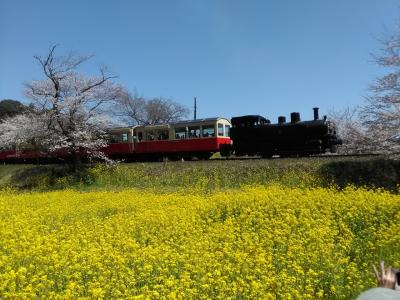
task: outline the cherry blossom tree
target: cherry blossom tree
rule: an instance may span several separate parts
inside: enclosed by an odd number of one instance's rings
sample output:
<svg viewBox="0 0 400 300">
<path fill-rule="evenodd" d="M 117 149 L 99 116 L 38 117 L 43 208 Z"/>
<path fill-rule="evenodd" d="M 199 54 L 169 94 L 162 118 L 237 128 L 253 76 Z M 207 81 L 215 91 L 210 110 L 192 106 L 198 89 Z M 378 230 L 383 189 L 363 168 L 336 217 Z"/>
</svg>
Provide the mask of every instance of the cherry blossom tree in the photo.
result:
<svg viewBox="0 0 400 300">
<path fill-rule="evenodd" d="M 372 153 L 390 155 L 398 155 L 400 152 L 400 28 L 393 35 L 382 41 L 383 48 L 380 54 L 374 56 L 376 63 L 388 70 L 387 74 L 376 79 L 374 83 L 369 86 L 369 93 L 365 98 L 365 102 L 358 107 L 335 111 L 330 111 L 330 117 L 336 124 L 340 135 L 343 141 L 343 145 L 339 149 L 339 151 L 346 154 L 363 153 Z"/>
<path fill-rule="evenodd" d="M 341 110 L 333 109 L 329 111 L 329 119 L 335 123 L 337 130 L 343 143 L 338 149 L 338 154 L 358 154 L 367 152 L 369 142 L 366 133 L 366 129 L 363 125 L 360 119 L 359 114 L 359 107 L 354 107 L 352 108 L 348 107 Z"/>
<path fill-rule="evenodd" d="M 45 78 L 25 84 L 25 95 L 32 100 L 32 107 L 34 112 L 7 119 L 1 123 L 3 130 L 0 136 L 0 145 L 6 145 L 13 140 L 22 143 L 32 142 L 32 139 L 43 148 L 49 151 L 61 150 L 67 152 L 75 167 L 80 164 L 80 154 L 84 153 L 90 156 L 101 155 L 101 149 L 106 145 L 105 138 L 105 130 L 110 124 L 106 116 L 107 107 L 120 96 L 121 87 L 112 81 L 115 77 L 109 74 L 105 68 L 101 68 L 98 76 L 87 76 L 78 72 L 78 68 L 91 57 L 89 56 L 79 56 L 72 54 L 65 56 L 55 56 L 57 45 L 51 47 L 47 55 L 34 57 L 39 64 Z"/>
<path fill-rule="evenodd" d="M 387 154 L 400 153 L 400 28 L 392 36 L 382 41 L 383 47 L 381 54 L 374 57 L 378 65 L 388 69 L 388 73 L 385 75 L 376 79 L 374 83 L 370 86 L 370 93 L 366 98 L 366 103 L 361 109 L 361 116 L 363 123 L 368 129 L 369 135 L 373 140 L 371 145 L 377 152 Z"/>
<path fill-rule="evenodd" d="M 23 113 L 25 114 L 20 114 L 13 117 L 7 117 L 0 125 L 0 130 L 1 134 L 0 139 L 0 147 L 4 149 L 15 149 L 28 143 L 30 148 L 37 150 L 45 149 L 48 145 L 54 138 L 47 129 L 47 120 L 45 117 L 32 113 Z"/>
</svg>

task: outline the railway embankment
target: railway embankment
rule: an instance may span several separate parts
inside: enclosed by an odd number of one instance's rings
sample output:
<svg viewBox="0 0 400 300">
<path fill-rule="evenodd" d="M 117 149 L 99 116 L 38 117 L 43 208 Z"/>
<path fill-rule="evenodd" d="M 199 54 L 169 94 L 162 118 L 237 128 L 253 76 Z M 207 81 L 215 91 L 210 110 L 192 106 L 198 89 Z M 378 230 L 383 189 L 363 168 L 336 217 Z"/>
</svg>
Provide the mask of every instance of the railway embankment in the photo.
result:
<svg viewBox="0 0 400 300">
<path fill-rule="evenodd" d="M 258 185 L 279 184 L 289 187 L 321 187 L 332 186 L 343 188 L 349 185 L 370 188 L 382 188 L 397 193 L 399 189 L 400 179 L 400 161 L 381 157 L 313 157 L 309 158 L 263 159 L 217 160 L 186 162 L 140 163 L 122 163 L 111 167 L 103 164 L 87 165 L 72 174 L 66 165 L 0 165 L 0 187 L 9 187 L 20 190 L 53 190 L 69 188 L 81 190 L 106 189 L 108 190 L 126 188 L 151 189 L 157 192 L 166 192 L 184 190 L 188 188 L 207 192 L 213 190 L 239 188 L 245 185 Z"/>
</svg>

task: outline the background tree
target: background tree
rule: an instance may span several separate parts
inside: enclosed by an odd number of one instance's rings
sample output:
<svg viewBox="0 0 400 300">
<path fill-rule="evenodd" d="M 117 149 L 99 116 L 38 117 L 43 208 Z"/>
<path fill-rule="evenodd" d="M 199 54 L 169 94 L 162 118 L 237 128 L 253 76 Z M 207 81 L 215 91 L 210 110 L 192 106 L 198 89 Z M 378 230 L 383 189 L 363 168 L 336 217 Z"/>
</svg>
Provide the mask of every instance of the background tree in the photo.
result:
<svg viewBox="0 0 400 300">
<path fill-rule="evenodd" d="M 400 29 L 395 34 L 382 41 L 383 47 L 379 55 L 374 55 L 374 59 L 378 65 L 388 69 L 388 74 L 378 78 L 369 86 L 369 94 L 365 98 L 365 102 L 361 106 L 351 109 L 349 108 L 339 111 L 332 110 L 329 115 L 338 127 L 338 131 L 343 141 L 343 145 L 339 148 L 339 152 L 348 154 L 357 153 L 365 153 L 392 154 L 400 152 Z"/>
<path fill-rule="evenodd" d="M 161 98 L 157 98 L 147 99 L 138 95 L 137 93 L 131 93 L 125 90 L 118 99 L 114 108 L 114 113 L 126 123 L 130 125 L 142 125 L 166 123 L 178 121 L 186 117 L 189 113 L 189 109 L 180 104 L 169 99 Z"/>
<path fill-rule="evenodd" d="M 26 112 L 28 109 L 28 107 L 18 101 L 10 99 L 5 99 L 0 101 L 0 120 L 2 120 L 6 118 L 6 117 L 10 117 Z"/>
<path fill-rule="evenodd" d="M 73 160 L 73 166 L 80 164 L 79 153 L 83 151 L 90 155 L 101 155 L 101 149 L 105 144 L 105 128 L 109 126 L 104 109 L 120 95 L 121 87 L 112 82 L 113 77 L 102 67 L 98 76 L 85 76 L 77 71 L 78 67 L 89 59 L 89 56 L 79 56 L 72 54 L 65 56 L 55 56 L 56 46 L 52 46 L 45 57 L 38 56 L 34 57 L 43 71 L 44 79 L 27 83 L 25 93 L 28 98 L 32 100 L 32 107 L 35 113 L 25 116 L 34 120 L 43 125 L 44 131 L 40 131 L 40 136 L 36 136 L 36 140 L 41 142 L 44 147 L 51 151 L 62 149 L 68 153 Z M 22 143 L 30 140 L 21 140 L 28 138 L 26 126 L 12 118 L 3 121 L 3 128 L 13 128 Z M 4 145 L 7 140 L 5 132 L 0 137 L 0 144 Z"/>
<path fill-rule="evenodd" d="M 378 132 L 370 127 L 366 126 L 363 121 L 360 107 L 354 107 L 352 108 L 348 107 L 342 110 L 331 110 L 329 113 L 329 117 L 335 124 L 340 137 L 344 143 L 338 148 L 338 154 L 358 154 L 379 153 L 380 149 L 379 144 L 375 143 L 377 139 L 376 135 Z"/>
<path fill-rule="evenodd" d="M 382 41 L 383 47 L 381 54 L 374 56 L 375 60 L 378 65 L 388 69 L 388 74 L 378 78 L 370 87 L 370 95 L 367 96 L 365 105 L 361 109 L 361 116 L 363 123 L 366 127 L 370 137 L 373 137 L 371 148 L 377 152 L 390 154 L 400 152 L 400 30 L 397 30 L 392 36 Z"/>
</svg>

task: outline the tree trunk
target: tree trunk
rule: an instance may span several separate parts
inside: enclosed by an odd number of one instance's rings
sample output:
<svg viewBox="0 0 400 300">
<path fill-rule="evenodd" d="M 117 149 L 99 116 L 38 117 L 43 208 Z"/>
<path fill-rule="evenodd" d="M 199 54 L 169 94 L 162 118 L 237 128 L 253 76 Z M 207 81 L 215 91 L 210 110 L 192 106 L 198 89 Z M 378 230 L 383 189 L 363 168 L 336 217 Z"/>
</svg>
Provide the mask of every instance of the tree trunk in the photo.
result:
<svg viewBox="0 0 400 300">
<path fill-rule="evenodd" d="M 71 154 L 70 167 L 69 165 L 71 172 L 73 172 L 74 173 L 80 170 L 82 166 L 82 160 L 80 155 L 78 151 L 74 150 Z"/>
</svg>

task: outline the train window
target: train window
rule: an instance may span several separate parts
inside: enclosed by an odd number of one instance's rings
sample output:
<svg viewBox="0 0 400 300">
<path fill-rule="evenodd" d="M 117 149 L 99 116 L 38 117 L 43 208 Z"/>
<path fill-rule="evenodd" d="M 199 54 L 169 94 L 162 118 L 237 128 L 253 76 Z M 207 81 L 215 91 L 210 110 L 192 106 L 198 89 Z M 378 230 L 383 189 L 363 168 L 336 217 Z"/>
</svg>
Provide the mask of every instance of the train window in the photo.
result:
<svg viewBox="0 0 400 300">
<path fill-rule="evenodd" d="M 175 128 L 175 138 L 178 139 L 186 139 L 186 127 L 182 127 L 178 128 Z"/>
<path fill-rule="evenodd" d="M 230 126 L 229 125 L 225 125 L 225 137 L 229 137 L 230 135 Z"/>
<path fill-rule="evenodd" d="M 165 140 L 169 139 L 169 134 L 168 130 L 158 130 L 156 135 L 158 140 Z"/>
<path fill-rule="evenodd" d="M 147 141 L 152 141 L 156 139 L 157 133 L 155 131 L 151 130 L 150 130 L 146 132 Z"/>
<path fill-rule="evenodd" d="M 112 143 L 120 143 L 127 142 L 128 140 L 128 134 L 126 133 L 122 133 L 124 134 L 110 134 L 109 137 L 109 142 Z"/>
<path fill-rule="evenodd" d="M 202 136 L 205 137 L 214 137 L 215 135 L 215 129 L 213 125 L 206 125 L 202 127 Z"/>
<path fill-rule="evenodd" d="M 200 136 L 200 126 L 194 126 L 192 127 L 188 127 L 188 130 L 189 138 L 199 138 Z"/>
<path fill-rule="evenodd" d="M 218 124 L 218 136 L 223 136 L 224 134 L 224 128 L 223 124 Z"/>
<path fill-rule="evenodd" d="M 118 137 L 115 135 L 111 134 L 110 136 L 109 134 L 109 142 L 112 143 L 118 143 Z"/>
<path fill-rule="evenodd" d="M 143 133 L 142 132 L 138 132 L 138 140 L 141 141 L 142 141 L 143 137 Z"/>
</svg>

